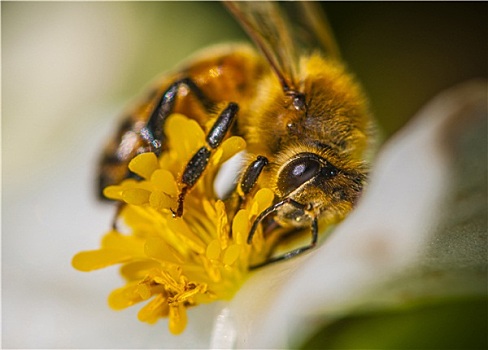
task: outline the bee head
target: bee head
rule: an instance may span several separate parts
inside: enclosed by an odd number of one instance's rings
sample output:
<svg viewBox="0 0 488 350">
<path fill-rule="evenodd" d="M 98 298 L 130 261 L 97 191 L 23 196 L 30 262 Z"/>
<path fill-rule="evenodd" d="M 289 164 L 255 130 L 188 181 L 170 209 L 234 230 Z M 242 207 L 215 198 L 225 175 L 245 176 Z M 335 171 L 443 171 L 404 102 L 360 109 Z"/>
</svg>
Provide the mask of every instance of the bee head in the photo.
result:
<svg viewBox="0 0 488 350">
<path fill-rule="evenodd" d="M 308 151 L 297 153 L 286 161 L 276 170 L 274 190 L 281 199 L 290 198 L 296 203 L 300 203 L 303 207 L 298 207 L 294 205 L 285 205 L 278 210 L 276 218 L 277 222 L 284 226 L 291 226 L 300 227 L 308 224 L 310 220 L 317 217 L 322 221 L 332 224 L 339 221 L 345 217 L 356 203 L 361 193 L 366 175 L 361 164 L 357 162 L 341 160 L 330 152 L 321 150 L 321 152 L 312 152 Z"/>
</svg>

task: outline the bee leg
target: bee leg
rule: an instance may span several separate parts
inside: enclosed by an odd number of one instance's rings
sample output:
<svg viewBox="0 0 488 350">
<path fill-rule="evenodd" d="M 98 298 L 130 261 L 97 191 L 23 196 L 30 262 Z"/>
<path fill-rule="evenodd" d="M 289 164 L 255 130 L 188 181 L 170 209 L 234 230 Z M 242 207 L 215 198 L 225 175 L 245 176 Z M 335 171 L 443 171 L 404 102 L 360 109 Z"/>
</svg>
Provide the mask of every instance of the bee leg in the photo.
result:
<svg viewBox="0 0 488 350">
<path fill-rule="evenodd" d="M 250 270 L 256 269 L 267 265 L 273 263 L 283 260 L 287 260 L 308 250 L 316 246 L 318 239 L 318 221 L 315 216 L 312 221 L 311 228 L 312 239 L 310 244 L 306 246 L 302 247 L 296 249 L 279 256 L 271 258 L 261 263 L 256 265 L 250 266 Z M 248 236 L 247 243 L 250 244 L 259 224 L 268 216 L 272 213 L 277 211 L 281 207 L 286 204 L 291 204 L 297 208 L 303 210 L 307 210 L 308 206 L 297 202 L 290 198 L 285 198 L 285 199 L 269 207 L 260 214 L 258 216 L 254 221 Z"/>
<path fill-rule="evenodd" d="M 247 166 L 245 172 L 241 175 L 239 183 L 234 186 L 230 196 L 225 200 L 226 204 L 226 207 L 231 207 L 235 208 L 235 209 L 228 218 L 231 223 L 237 213 L 242 207 L 247 197 L 254 187 L 263 169 L 269 162 L 267 158 L 263 156 L 258 156 L 254 161 Z M 229 237 L 232 237 L 232 226 L 229 231 Z"/>
<path fill-rule="evenodd" d="M 117 203 L 116 211 L 113 217 L 112 222 L 112 230 L 117 231 L 118 231 L 117 222 L 117 220 L 121 213 L 123 208 L 125 205 L 125 203 L 119 202 L 121 203 Z"/>
<path fill-rule="evenodd" d="M 242 199 L 249 194 L 256 183 L 258 178 L 261 173 L 263 169 L 269 162 L 267 158 L 263 156 L 258 156 L 256 160 L 255 160 L 248 166 L 241 179 L 239 186 L 239 194 Z"/>
<path fill-rule="evenodd" d="M 279 256 L 271 258 L 259 264 L 251 266 L 249 269 L 252 270 L 280 261 L 289 259 L 294 257 L 306 251 L 315 247 L 317 243 L 318 239 L 318 223 L 315 217 L 312 222 L 311 227 L 312 239 L 310 244 L 296 249 Z"/>
<path fill-rule="evenodd" d="M 236 212 L 240 209 L 245 199 L 249 194 L 254 187 L 263 169 L 269 162 L 267 158 L 263 156 L 258 156 L 246 169 L 241 178 L 239 184 L 237 188 L 237 201 Z"/>
<path fill-rule="evenodd" d="M 238 110 L 238 105 L 231 102 L 221 113 L 207 135 L 206 140 L 207 145 L 200 148 L 190 160 L 186 166 L 182 175 L 181 181 L 184 185 L 178 197 L 178 207 L 173 213 L 173 217 L 181 217 L 183 213 L 183 205 L 184 199 L 187 193 L 199 179 L 206 167 L 210 158 L 212 151 L 220 145 L 236 117 Z"/>
<path fill-rule="evenodd" d="M 173 111 L 180 87 L 185 86 L 193 93 L 202 104 L 207 111 L 211 111 L 215 105 L 212 101 L 210 101 L 195 83 L 189 78 L 184 78 L 173 83 L 164 93 L 152 113 L 145 127 L 143 127 L 140 133 L 143 139 L 147 142 L 148 146 L 147 151 L 152 152 L 159 156 L 161 152 L 165 137 L 164 132 L 164 124 L 167 118 Z"/>
<path fill-rule="evenodd" d="M 252 225 L 247 239 L 247 244 L 251 244 L 255 233 L 259 225 L 266 217 L 275 212 L 281 207 L 286 204 L 290 204 L 301 210 L 306 210 L 308 206 L 299 203 L 292 199 L 287 197 L 281 201 L 274 204 L 266 209 L 257 216 Z"/>
</svg>

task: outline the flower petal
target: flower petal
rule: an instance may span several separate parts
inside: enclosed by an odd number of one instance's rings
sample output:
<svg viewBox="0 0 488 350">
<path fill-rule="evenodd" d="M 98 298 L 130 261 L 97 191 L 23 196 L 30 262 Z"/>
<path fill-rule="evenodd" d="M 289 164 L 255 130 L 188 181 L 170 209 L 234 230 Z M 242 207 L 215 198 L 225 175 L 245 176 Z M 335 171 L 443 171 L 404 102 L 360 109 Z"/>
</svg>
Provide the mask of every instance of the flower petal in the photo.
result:
<svg viewBox="0 0 488 350">
<path fill-rule="evenodd" d="M 441 95 L 420 112 L 419 116 L 391 140 L 381 153 L 368 188 L 357 208 L 335 231 L 324 244 L 309 253 L 279 264 L 268 266 L 255 272 L 231 302 L 229 309 L 223 311 L 229 324 L 234 325 L 237 338 L 234 347 L 259 348 L 287 348 L 296 346 L 321 323 L 309 320 L 325 320 L 365 303 L 368 298 L 371 303 L 383 302 L 378 292 L 385 282 L 396 277 L 408 267 L 419 263 L 420 252 L 433 243 L 434 228 L 438 226 L 447 196 L 451 176 L 454 172 L 452 158 L 454 154 L 448 148 L 463 138 L 483 138 L 485 146 L 465 154 L 460 158 L 471 157 L 474 163 L 486 162 L 486 82 L 465 85 Z M 463 172 L 465 180 L 471 176 L 465 168 L 455 170 Z M 214 334 L 213 339 L 221 339 L 226 334 Z M 481 234 L 486 243 L 486 226 Z M 483 265 L 486 272 L 486 249 Z M 398 300 L 402 295 L 389 295 Z M 216 331 L 226 328 L 220 324 Z M 460 229 L 460 236 L 467 234 Z M 290 338 L 296 343 L 287 343 Z M 477 152 L 474 159 L 471 152 Z M 484 178 L 486 184 L 486 166 Z"/>
</svg>

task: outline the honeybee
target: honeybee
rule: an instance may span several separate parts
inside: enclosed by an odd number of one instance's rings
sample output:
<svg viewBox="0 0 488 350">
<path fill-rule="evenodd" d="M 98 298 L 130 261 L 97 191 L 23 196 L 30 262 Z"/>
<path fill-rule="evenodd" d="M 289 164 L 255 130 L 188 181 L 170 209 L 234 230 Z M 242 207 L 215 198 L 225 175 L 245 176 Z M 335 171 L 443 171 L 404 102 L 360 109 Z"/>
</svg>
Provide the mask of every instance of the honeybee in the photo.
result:
<svg viewBox="0 0 488 350">
<path fill-rule="evenodd" d="M 309 244 L 275 257 L 271 257 L 261 265 L 291 257 L 316 246 L 319 225 L 331 225 L 341 220 L 351 211 L 361 194 L 367 176 L 367 164 L 365 158 L 370 149 L 373 123 L 365 97 L 360 87 L 341 61 L 339 53 L 320 7 L 315 3 L 293 2 L 295 19 L 288 18 L 278 2 L 223 2 L 248 34 L 256 48 L 245 44 L 218 46 L 202 52 L 175 72 L 167 75 L 146 98 L 127 117 L 105 150 L 100 163 L 99 188 L 115 184 L 130 175 L 126 165 L 138 153 L 153 152 L 159 155 L 167 150 L 163 128 L 166 119 L 171 113 L 178 112 L 196 120 L 203 128 L 211 120 L 215 120 L 207 135 L 206 141 L 189 162 L 181 176 L 181 192 L 173 216 L 183 215 L 185 196 L 203 173 L 212 151 L 229 135 L 241 135 L 247 142 L 247 160 L 231 198 L 237 198 L 237 208 L 258 187 L 270 187 L 275 193 L 274 203 L 257 217 L 249 233 L 248 240 L 250 244 L 259 224 L 267 232 L 280 228 L 288 232 L 300 231 L 310 227 L 312 237 Z M 300 28 L 306 36 L 301 38 L 295 28 Z"/>
</svg>

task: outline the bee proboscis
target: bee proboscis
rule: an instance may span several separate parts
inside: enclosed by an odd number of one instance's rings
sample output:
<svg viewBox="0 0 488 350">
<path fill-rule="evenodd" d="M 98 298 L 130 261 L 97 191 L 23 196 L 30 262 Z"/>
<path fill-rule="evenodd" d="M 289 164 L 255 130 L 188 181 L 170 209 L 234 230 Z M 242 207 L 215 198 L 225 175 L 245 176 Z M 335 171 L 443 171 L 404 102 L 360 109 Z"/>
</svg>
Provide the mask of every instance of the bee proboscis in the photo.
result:
<svg viewBox="0 0 488 350">
<path fill-rule="evenodd" d="M 258 50 L 247 44 L 224 45 L 206 50 L 160 81 L 146 99 L 130 112 L 105 150 L 100 165 L 99 189 L 119 182 L 128 176 L 128 163 L 135 155 L 145 152 L 153 152 L 159 155 L 167 149 L 163 128 L 166 118 L 176 111 L 192 118 L 204 127 L 211 120 L 215 121 L 207 136 L 206 142 L 187 165 L 181 179 L 182 188 L 174 215 L 183 215 L 185 196 L 204 171 L 211 150 L 230 135 L 241 135 L 247 142 L 247 163 L 244 167 L 232 196 L 237 208 L 256 187 L 269 187 L 275 192 L 275 202 L 257 217 L 249 233 L 247 242 L 251 243 L 256 228 L 262 224 L 264 233 L 279 228 L 289 233 L 311 227 L 312 239 L 308 245 L 268 259 L 259 266 L 294 256 L 316 245 L 319 225 L 330 225 L 342 220 L 355 205 L 363 189 L 367 171 L 366 157 L 371 145 L 372 121 L 363 92 L 344 66 L 320 8 L 316 3 L 296 2 L 293 20 L 275 2 L 224 2 L 228 8 L 249 35 Z M 292 29 L 300 27 L 307 36 L 302 37 Z"/>
</svg>

